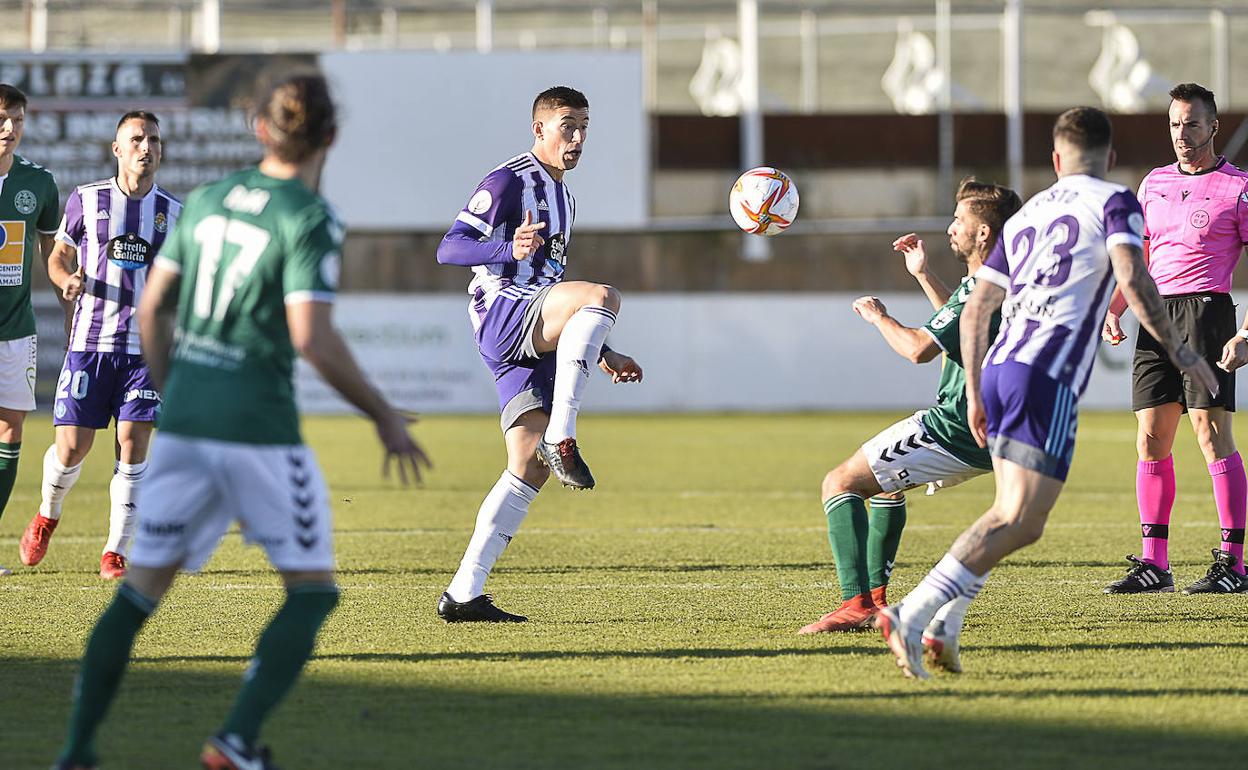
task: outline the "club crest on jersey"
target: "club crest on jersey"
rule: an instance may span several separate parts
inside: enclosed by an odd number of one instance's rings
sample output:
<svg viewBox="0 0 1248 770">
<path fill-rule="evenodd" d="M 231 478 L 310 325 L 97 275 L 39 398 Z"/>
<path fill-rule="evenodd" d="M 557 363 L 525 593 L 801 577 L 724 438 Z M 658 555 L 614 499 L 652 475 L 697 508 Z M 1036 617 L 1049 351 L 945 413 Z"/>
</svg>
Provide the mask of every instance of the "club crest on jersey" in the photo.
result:
<svg viewBox="0 0 1248 770">
<path fill-rule="evenodd" d="M 19 190 L 14 197 L 14 206 L 19 213 L 23 215 L 29 215 L 35 212 L 38 205 L 38 200 L 35 194 L 29 190 Z"/>
<path fill-rule="evenodd" d="M 1191 215 L 1190 220 L 1191 225 L 1196 228 L 1204 228 L 1209 224 L 1210 218 L 1209 214 L 1203 210 L 1197 210 Z"/>
<path fill-rule="evenodd" d="M 164 233 L 167 231 L 168 223 L 167 218 L 164 212 L 157 212 L 154 217 L 153 222 L 153 227 L 156 232 Z"/>
<path fill-rule="evenodd" d="M 153 255 L 153 249 L 150 243 L 133 233 L 126 233 L 110 240 L 107 244 L 106 251 L 110 262 L 126 270 L 135 270 L 147 267 Z"/>
<path fill-rule="evenodd" d="M 555 233 L 547 242 L 547 253 L 548 259 L 556 262 L 565 267 L 567 255 L 566 250 L 566 242 L 563 233 Z"/>
</svg>

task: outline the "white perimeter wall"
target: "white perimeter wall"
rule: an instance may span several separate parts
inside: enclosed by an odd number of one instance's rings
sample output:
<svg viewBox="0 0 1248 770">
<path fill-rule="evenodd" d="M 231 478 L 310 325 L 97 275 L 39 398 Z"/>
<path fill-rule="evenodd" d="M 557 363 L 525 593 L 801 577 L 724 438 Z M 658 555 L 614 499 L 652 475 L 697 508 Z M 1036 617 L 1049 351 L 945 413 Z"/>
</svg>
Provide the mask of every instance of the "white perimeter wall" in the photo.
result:
<svg viewBox="0 0 1248 770">
<path fill-rule="evenodd" d="M 566 179 L 578 202 L 576 226 L 600 229 L 636 228 L 648 220 L 649 180 L 649 129 L 642 99 L 642 65 L 639 52 L 532 52 L 491 53 L 373 52 L 330 53 L 320 56 L 320 66 L 330 79 L 343 110 L 339 138 L 328 159 L 322 189 L 353 230 L 447 230 L 482 178 L 503 161 L 532 148 L 531 107 L 536 94 L 553 85 L 569 85 L 585 93 L 590 102 L 590 129 L 582 161 Z"/>
<path fill-rule="evenodd" d="M 919 408 L 931 404 L 939 374 L 939 359 L 925 365 L 912 365 L 891 351 L 876 330 L 851 311 L 853 294 L 625 295 L 620 320 L 609 339 L 612 346 L 635 357 L 646 370 L 643 384 L 613 385 L 600 372 L 593 378 L 584 403 L 589 411 L 839 410 Z M 466 311 L 466 295 L 344 295 L 339 299 L 335 318 L 366 370 L 396 404 L 421 412 L 489 412 L 498 410 L 492 378 L 476 352 Z M 1084 408 L 1129 409 L 1129 343 L 1114 349 L 1102 344 L 1098 366 L 1082 404 Z M 309 412 L 349 411 L 301 362 L 297 381 L 302 407 Z M 910 326 L 922 325 L 932 313 L 922 296 L 911 294 L 881 296 L 893 316 Z M 1127 332 L 1134 340 L 1135 322 L 1128 318 Z"/>
</svg>

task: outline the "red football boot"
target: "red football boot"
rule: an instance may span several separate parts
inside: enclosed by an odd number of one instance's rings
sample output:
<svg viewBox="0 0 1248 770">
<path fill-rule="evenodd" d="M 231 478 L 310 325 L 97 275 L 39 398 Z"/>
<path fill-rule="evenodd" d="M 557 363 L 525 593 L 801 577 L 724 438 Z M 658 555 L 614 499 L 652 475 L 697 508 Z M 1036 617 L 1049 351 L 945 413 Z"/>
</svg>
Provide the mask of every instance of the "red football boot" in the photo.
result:
<svg viewBox="0 0 1248 770">
<path fill-rule="evenodd" d="M 889 606 L 886 599 L 887 584 L 876 588 L 872 588 L 870 592 L 871 599 L 878 609 L 882 609 Z"/>
<path fill-rule="evenodd" d="M 59 519 L 49 519 L 37 513 L 29 523 L 22 536 L 19 543 L 20 561 L 27 566 L 35 566 L 43 559 L 49 546 L 51 536 L 59 523 Z"/>
<path fill-rule="evenodd" d="M 116 579 L 124 577 L 126 573 L 126 562 L 125 557 L 116 552 L 108 551 L 103 554 L 101 558 L 100 569 L 100 577 L 108 579 Z"/>
<path fill-rule="evenodd" d="M 879 610 L 869 594 L 861 594 L 845 601 L 838 609 L 826 614 L 816 621 L 801 628 L 798 634 L 808 634 L 851 631 L 870 627 L 872 618 Z"/>
</svg>

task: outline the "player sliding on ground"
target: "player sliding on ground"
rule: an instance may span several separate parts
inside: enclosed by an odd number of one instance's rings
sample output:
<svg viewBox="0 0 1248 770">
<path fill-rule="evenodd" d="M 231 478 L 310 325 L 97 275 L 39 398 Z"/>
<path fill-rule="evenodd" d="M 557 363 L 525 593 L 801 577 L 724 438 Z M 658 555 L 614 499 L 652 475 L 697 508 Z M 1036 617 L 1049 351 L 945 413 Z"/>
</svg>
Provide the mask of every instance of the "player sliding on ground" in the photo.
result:
<svg viewBox="0 0 1248 770">
<path fill-rule="evenodd" d="M 799 630 L 802 634 L 843 631 L 866 627 L 876 612 L 886 605 L 886 590 L 906 519 L 905 490 L 926 485 L 931 492 L 991 471 L 990 453 L 976 444 L 966 421 L 965 381 L 959 342 L 960 315 L 975 285 L 974 275 L 996 243 L 1003 224 L 1022 204 L 1015 191 L 967 178 L 959 187 L 953 220 L 947 231 L 951 248 L 967 272 L 953 293 L 929 270 L 924 243 L 911 233 L 894 241 L 893 248 L 904 253 L 907 266 L 936 312 L 922 328 L 908 328 L 890 316 L 878 298 L 864 297 L 854 301 L 854 310 L 866 321 L 874 325 L 897 354 L 918 364 L 945 353 L 935 407 L 920 411 L 880 432 L 823 479 L 822 496 L 843 602 L 839 608 Z M 947 627 L 956 635 L 964 616 L 965 602 L 953 602 L 934 619 L 927 638 L 934 649 L 939 649 Z M 957 646 L 948 646 L 940 658 L 956 669 Z M 995 313 L 991 324 L 994 334 L 1001 318 Z"/>
<path fill-rule="evenodd" d="M 906 674 L 924 679 L 922 633 L 942 606 L 955 599 L 974 600 L 994 566 L 1007 555 L 1038 540 L 1065 481 L 1073 455 L 1077 421 L 1077 401 L 1088 383 L 1114 279 L 1140 320 L 1182 372 L 1188 373 L 1200 386 L 1216 392 L 1218 383 L 1209 364 L 1186 344 L 1167 316 L 1162 300 L 1142 258 L 1143 214 L 1130 189 L 1104 180 L 1112 160 L 1110 119 L 1098 109 L 1082 107 L 1064 112 L 1055 123 L 1052 162 L 1059 181 L 1030 200 L 1004 227 L 1001 239 L 976 276 L 976 286 L 963 312 L 961 342 L 966 371 L 967 417 L 977 442 L 991 450 L 997 487 L 994 505 L 955 541 L 949 552 L 901 603 L 878 613 L 876 623 Z M 1003 325 L 990 348 L 990 317 L 1003 304 Z"/>
<path fill-rule="evenodd" d="M 532 110 L 533 150 L 508 160 L 484 178 L 438 248 L 439 263 L 473 267 L 468 311 L 481 355 L 496 380 L 508 465 L 479 508 L 475 529 L 456 575 L 438 602 L 437 612 L 446 622 L 475 621 L 522 622 L 527 618 L 500 610 L 483 590 L 491 569 L 518 530 L 536 496 L 551 473 L 565 486 L 591 490 L 596 482 L 582 458 L 576 440 L 576 421 L 582 395 L 595 363 L 617 383 L 640 382 L 643 372 L 634 359 L 610 349 L 605 343 L 620 308 L 620 293 L 611 286 L 580 281 L 563 281 L 576 205 L 563 177 L 579 163 L 590 122 L 587 97 L 570 87 L 553 87 L 536 96 Z"/>
<path fill-rule="evenodd" d="M 331 320 L 344 230 L 317 191 L 326 153 L 336 134 L 335 109 L 321 75 L 296 75 L 276 83 L 260 102 L 254 130 L 265 152 L 260 165 L 191 192 L 181 219 L 151 270 L 139 310 L 143 351 L 154 379 L 165 388 L 165 402 L 128 575 L 88 639 L 71 714 L 69 734 L 57 769 L 92 768 L 97 763 L 93 739 L 122 678 L 135 637 L 173 582 L 178 569 L 197 570 L 209 559 L 231 522 L 239 521 L 246 541 L 262 545 L 286 586 L 286 599 L 260 637 L 242 687 L 222 727 L 206 742 L 200 760 L 206 770 L 269 770 L 268 751 L 257 743 L 262 723 L 295 682 L 311 653 L 320 627 L 337 603 L 329 496 L 313 453 L 302 443 L 292 381 L 295 353 L 299 353 L 348 401 L 372 419 L 386 454 L 386 469 L 396 459 L 403 481 L 429 461 L 407 432 L 408 419 L 395 411 L 365 378 Z"/>
</svg>

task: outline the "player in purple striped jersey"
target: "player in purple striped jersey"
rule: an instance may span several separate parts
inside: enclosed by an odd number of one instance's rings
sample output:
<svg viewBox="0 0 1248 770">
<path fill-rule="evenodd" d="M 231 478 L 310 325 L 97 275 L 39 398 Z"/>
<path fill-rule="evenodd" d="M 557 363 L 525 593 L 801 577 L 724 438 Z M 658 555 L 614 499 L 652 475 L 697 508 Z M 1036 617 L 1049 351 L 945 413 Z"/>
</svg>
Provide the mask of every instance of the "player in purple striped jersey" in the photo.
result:
<svg viewBox="0 0 1248 770">
<path fill-rule="evenodd" d="M 977 274 L 976 286 L 962 316 L 961 341 L 965 365 L 969 423 L 978 443 L 991 449 L 998 491 L 992 507 L 956 540 L 948 553 L 902 602 L 877 614 L 877 625 L 907 675 L 925 679 L 921 633 L 941 607 L 951 601 L 973 599 L 985 583 L 989 570 L 1011 553 L 1038 540 L 1063 487 L 1073 454 L 1078 402 L 1093 368 L 1100 330 L 1115 278 L 1143 326 L 1160 342 L 1177 367 L 1215 394 L 1218 382 L 1209 364 L 1187 345 L 1169 318 L 1142 256 L 1143 214 L 1130 189 L 1104 180 L 1113 159 L 1110 119 L 1100 110 L 1080 106 L 1061 114 L 1054 128 L 1053 166 L 1059 181 L 1031 199 L 1006 224 L 998 244 Z M 1003 321 L 995 342 L 988 348 L 989 318 L 1001 306 Z"/>
<path fill-rule="evenodd" d="M 147 111 L 132 111 L 121 117 L 112 147 L 118 163 L 117 176 L 77 187 L 68 199 L 56 246 L 48 260 L 49 277 L 61 291 L 69 317 L 69 348 L 58 381 L 54 410 L 55 442 L 44 455 L 41 505 L 21 538 L 20 555 L 25 565 L 35 565 L 43 558 L 61 515 L 62 502 L 80 475 L 82 463 L 93 444 L 95 433 L 116 419 L 116 467 L 110 487 L 110 531 L 101 559 L 100 576 L 111 578 L 122 577 L 136 515 L 136 492 L 146 469 L 147 451 L 161 399 L 142 358 L 135 314 L 150 265 L 180 213 L 182 204 L 154 182 L 163 153 L 158 118 Z"/>
<path fill-rule="evenodd" d="M 643 371 L 632 358 L 611 350 L 605 343 L 620 307 L 619 291 L 610 286 L 580 281 L 563 281 L 577 203 L 564 183 L 564 173 L 578 166 L 590 121 L 588 101 L 581 92 L 563 86 L 547 89 L 535 98 L 532 113 L 533 150 L 508 160 L 484 178 L 438 247 L 438 262 L 471 267 L 469 314 L 480 353 L 495 377 L 507 454 L 507 467 L 479 509 L 475 530 L 458 570 L 438 604 L 438 614 L 447 621 L 522 621 L 526 618 L 501 611 L 483 591 L 490 570 L 517 531 L 535 496 L 552 472 L 566 487 L 592 489 L 595 481 L 580 456 L 576 440 L 576 419 L 583 391 L 595 361 L 616 383 L 641 381 Z"/>
</svg>

